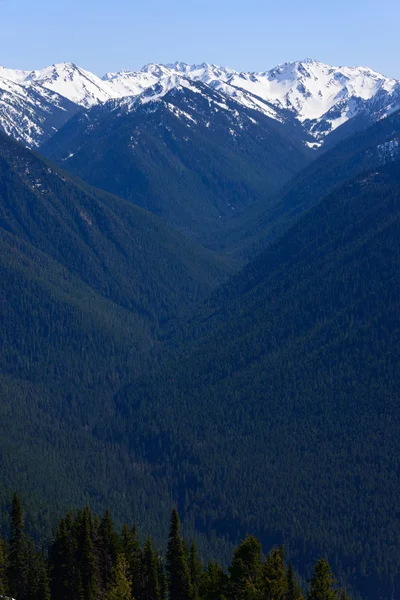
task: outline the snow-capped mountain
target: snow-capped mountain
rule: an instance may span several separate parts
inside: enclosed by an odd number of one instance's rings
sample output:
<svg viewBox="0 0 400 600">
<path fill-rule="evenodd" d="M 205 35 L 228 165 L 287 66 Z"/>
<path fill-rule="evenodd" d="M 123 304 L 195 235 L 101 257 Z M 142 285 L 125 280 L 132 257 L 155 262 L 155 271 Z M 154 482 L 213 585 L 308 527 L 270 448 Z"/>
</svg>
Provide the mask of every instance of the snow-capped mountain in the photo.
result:
<svg viewBox="0 0 400 600">
<path fill-rule="evenodd" d="M 304 133 L 300 124 L 283 110 L 275 109 L 282 120 L 272 119 L 253 107 L 248 107 L 205 83 L 174 74 L 164 78 L 137 96 L 116 99 L 79 113 L 41 149 L 42 153 L 68 170 L 96 186 L 121 196 L 161 216 L 173 226 L 205 242 L 212 237 L 211 232 L 220 228 L 237 213 L 277 190 L 310 161 L 312 152 L 303 144 Z"/>
<path fill-rule="evenodd" d="M 83 69 L 72 63 L 61 63 L 39 70 L 30 72 L 24 80 L 25 83 L 35 82 L 50 90 L 54 91 L 79 105 L 87 108 L 100 102 L 104 102 L 112 98 L 121 96 L 117 91 L 109 87 L 107 83 L 95 75 Z"/>
<path fill-rule="evenodd" d="M 54 93 L 56 105 L 60 96 L 76 105 L 70 116 L 81 107 L 86 109 L 109 100 L 127 97 L 136 97 L 155 89 L 168 90 L 175 86 L 185 85 L 184 81 L 200 81 L 248 108 L 256 110 L 271 118 L 281 122 L 294 117 L 304 129 L 304 143 L 311 147 L 319 147 L 330 139 L 334 141 L 374 122 L 400 108 L 400 82 L 382 75 L 367 67 L 335 67 L 310 59 L 285 63 L 265 72 L 240 72 L 226 67 L 205 63 L 194 65 L 178 62 L 171 64 L 149 64 L 138 71 L 123 71 L 108 73 L 101 78 L 72 63 L 60 63 L 35 71 L 17 70 L 0 67 L 1 88 L 7 91 L 7 101 L 0 104 L 0 128 L 11 133 L 17 130 L 18 138 L 30 146 L 38 146 L 48 134 L 41 138 L 40 128 L 32 135 L 36 120 L 33 116 L 35 101 L 31 103 L 27 115 L 23 110 L 19 96 L 40 94 L 46 102 L 49 91 Z M 17 97 L 12 101 L 12 87 Z M 42 100 L 37 107 L 41 111 Z M 24 125 L 26 118 L 29 126 Z"/>
<path fill-rule="evenodd" d="M 123 95 L 137 95 L 156 83 L 173 78 L 177 81 L 182 77 L 205 83 L 227 95 L 232 96 L 239 102 L 247 106 L 260 110 L 272 118 L 282 120 L 282 110 L 289 111 L 304 127 L 307 132 L 314 138 L 314 142 L 307 142 L 312 146 L 319 146 L 330 133 L 348 121 L 361 114 L 368 116 L 368 124 L 389 114 L 400 108 L 400 83 L 394 79 L 388 78 L 366 67 L 334 67 L 309 58 L 303 61 L 285 63 L 269 71 L 256 73 L 238 72 L 228 68 L 204 63 L 200 65 L 188 65 L 180 62 L 166 65 L 149 64 L 138 72 L 125 71 L 106 75 L 104 79 Z"/>
<path fill-rule="evenodd" d="M 36 147 L 46 141 L 57 131 L 79 110 L 78 106 L 62 96 L 37 84 L 27 86 L 0 75 L 0 129 L 17 140 L 31 147 Z M 1 75 L 6 70 L 0 70 Z"/>
</svg>

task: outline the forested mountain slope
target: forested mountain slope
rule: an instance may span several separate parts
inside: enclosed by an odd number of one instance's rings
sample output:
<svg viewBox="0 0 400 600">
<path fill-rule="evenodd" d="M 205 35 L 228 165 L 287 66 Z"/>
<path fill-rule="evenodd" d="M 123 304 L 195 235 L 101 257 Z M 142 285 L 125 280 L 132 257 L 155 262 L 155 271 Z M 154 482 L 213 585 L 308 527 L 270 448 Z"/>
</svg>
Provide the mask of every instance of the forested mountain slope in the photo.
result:
<svg viewBox="0 0 400 600">
<path fill-rule="evenodd" d="M 211 246 L 215 245 L 220 233 L 235 213 L 275 192 L 296 173 L 306 166 L 313 156 L 312 151 L 303 144 L 301 127 L 290 114 L 284 124 L 248 107 L 202 83 L 183 80 L 180 85 L 170 88 L 170 82 L 149 89 L 137 98 L 112 101 L 77 115 L 42 148 L 43 153 L 86 181 L 132 201 L 161 216 L 170 224 Z"/>
<path fill-rule="evenodd" d="M 322 199 L 329 193 L 349 179 L 368 169 L 378 168 L 384 164 L 400 158 L 400 110 L 359 133 L 353 135 L 319 157 L 294 177 L 274 195 L 251 207 L 247 212 L 231 222 L 226 235 L 221 241 L 228 249 L 242 256 L 254 256 L 288 229 L 299 217 Z"/>
<path fill-rule="evenodd" d="M 251 528 L 266 542 L 284 541 L 299 560 L 314 550 L 326 553 L 371 599 L 391 597 L 391 582 L 398 577 L 400 566 L 400 535 L 397 500 L 400 494 L 398 401 L 400 342 L 399 248 L 400 238 L 400 163 L 395 162 L 363 174 L 339 188 L 304 216 L 286 235 L 229 282 L 188 326 L 185 335 L 198 340 L 191 350 L 185 347 L 180 359 L 153 377 L 141 379 L 116 396 L 120 434 L 137 454 L 157 465 L 178 499 L 181 512 L 201 530 L 215 530 L 233 540 Z M 109 432 L 104 430 L 102 439 L 110 441 Z"/>
<path fill-rule="evenodd" d="M 117 450 L 96 441 L 92 434 L 98 422 L 111 419 L 113 412 L 112 397 L 122 384 L 158 360 L 157 338 L 161 324 L 180 314 L 212 291 L 226 277 L 227 268 L 223 262 L 170 229 L 154 216 L 126 201 L 89 187 L 0 134 L 0 327 L 0 450 L 2 465 L 2 486 L 29 492 L 29 498 L 38 507 L 40 497 L 49 504 L 75 504 L 83 499 L 118 503 L 123 512 L 142 502 L 138 493 L 130 499 L 127 490 L 137 482 L 159 503 L 158 494 L 153 490 L 144 463 L 139 467 L 131 454 L 123 464 Z"/>
</svg>

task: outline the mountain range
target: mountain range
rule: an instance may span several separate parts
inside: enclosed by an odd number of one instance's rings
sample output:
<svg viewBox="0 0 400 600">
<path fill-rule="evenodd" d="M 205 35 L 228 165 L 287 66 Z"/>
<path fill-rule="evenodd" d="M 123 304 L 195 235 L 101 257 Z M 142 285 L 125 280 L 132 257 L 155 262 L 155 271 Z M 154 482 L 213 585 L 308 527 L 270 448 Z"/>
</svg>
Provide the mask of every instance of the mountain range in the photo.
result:
<svg viewBox="0 0 400 600">
<path fill-rule="evenodd" d="M 39 118 L 34 111 L 27 118 L 24 129 L 19 128 L 17 116 L 11 118 L 6 105 L 23 96 L 30 96 L 34 92 L 39 113 L 46 106 L 52 91 L 51 103 L 57 105 L 61 97 L 73 104 L 63 107 L 67 118 L 80 108 L 89 108 L 99 103 L 137 96 L 152 88 L 159 94 L 181 85 L 183 80 L 199 81 L 227 96 L 235 99 L 239 104 L 258 111 L 277 121 L 283 122 L 294 119 L 303 127 L 303 142 L 314 149 L 330 143 L 393 112 L 400 107 L 400 85 L 398 81 L 384 76 L 366 67 L 335 67 L 310 59 L 285 63 L 265 72 L 239 72 L 229 68 L 210 64 L 190 65 L 179 62 L 172 64 L 149 64 L 139 71 L 123 71 L 108 73 L 101 78 L 71 63 L 62 63 L 34 71 L 16 70 L 0 67 L 0 88 L 3 98 L 0 108 L 0 127 L 31 147 L 37 147 L 63 124 L 51 118 Z M 35 136 L 28 132 L 35 129 Z"/>
<path fill-rule="evenodd" d="M 140 71 L 108 72 L 102 79 L 68 62 L 35 71 L 0 70 L 0 307 L 0 527 L 5 527 L 6 500 L 16 488 L 26 497 L 27 525 L 38 540 L 49 534 L 60 511 L 86 503 L 99 512 L 109 505 L 119 523 L 138 518 L 159 544 L 172 506 L 178 506 L 187 536 L 195 535 L 204 559 L 212 554 L 227 564 L 231 550 L 249 530 L 267 545 L 285 544 L 287 554 L 307 579 L 306 564 L 322 554 L 330 558 L 342 583 L 361 592 L 356 599 L 389 600 L 400 586 L 400 464 L 398 398 L 400 343 L 399 333 L 400 83 L 366 68 L 332 67 L 310 59 L 283 64 L 264 73 L 242 73 L 217 65 L 149 64 Z"/>
</svg>

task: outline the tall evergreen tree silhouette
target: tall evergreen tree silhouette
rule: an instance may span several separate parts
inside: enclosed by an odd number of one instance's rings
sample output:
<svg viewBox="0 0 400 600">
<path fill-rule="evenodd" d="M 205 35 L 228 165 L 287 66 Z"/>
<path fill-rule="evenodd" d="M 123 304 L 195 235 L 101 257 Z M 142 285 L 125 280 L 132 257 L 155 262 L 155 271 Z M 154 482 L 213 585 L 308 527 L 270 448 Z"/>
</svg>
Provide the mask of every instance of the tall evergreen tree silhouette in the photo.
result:
<svg viewBox="0 0 400 600">
<path fill-rule="evenodd" d="M 313 575 L 311 579 L 309 592 L 307 596 L 307 600 L 337 600 L 337 596 L 334 587 L 335 580 L 334 580 L 328 560 L 320 559 L 315 566 Z"/>
<path fill-rule="evenodd" d="M 171 516 L 170 530 L 168 544 L 166 559 L 166 565 L 168 578 L 169 594 L 170 600 L 191 600 L 192 594 L 189 569 L 188 565 L 183 541 L 180 534 L 180 521 L 178 513 L 176 509 L 174 509 Z"/>
<path fill-rule="evenodd" d="M 21 501 L 17 494 L 18 493 L 14 493 L 11 511 L 10 536 L 9 555 L 8 559 L 9 567 L 9 591 L 12 597 L 18 600 L 23 600 L 27 597 L 28 575 L 27 552 L 24 528 L 24 519 Z"/>
<path fill-rule="evenodd" d="M 193 538 L 190 545 L 189 554 L 189 568 L 192 590 L 193 599 L 196 600 L 199 598 L 199 592 L 201 584 L 203 573 L 203 566 L 201 561 L 198 556 L 197 549 L 194 539 Z"/>
<path fill-rule="evenodd" d="M 154 552 L 151 538 L 148 536 L 145 543 L 143 551 L 143 566 L 144 590 L 143 596 L 144 600 L 161 600 L 159 583 L 158 568 L 158 563 L 157 558 Z"/>
<path fill-rule="evenodd" d="M 286 572 L 284 550 L 283 546 L 271 549 L 265 561 L 262 569 L 263 575 L 263 581 L 265 588 L 265 596 L 266 600 L 284 600 L 287 592 L 287 587 L 288 585 Z"/>
<path fill-rule="evenodd" d="M 102 519 L 98 528 L 99 558 L 99 569 L 102 582 L 102 586 L 103 590 L 107 590 L 111 585 L 113 578 L 113 573 L 119 551 L 119 543 L 118 536 L 115 530 L 114 523 L 109 509 L 107 509 Z"/>
<path fill-rule="evenodd" d="M 129 566 L 125 556 L 122 552 L 117 557 L 115 566 L 113 572 L 113 583 L 105 595 L 105 600 L 132 600 L 132 588 L 129 576 Z"/>
<path fill-rule="evenodd" d="M 124 524 L 122 532 L 122 551 L 127 559 L 129 576 L 132 583 L 132 593 L 135 600 L 140 600 L 143 588 L 142 565 L 142 553 L 137 534 L 137 529 L 134 523 L 131 528 L 126 524 Z"/>
<path fill-rule="evenodd" d="M 236 600 L 242 599 L 247 600 L 261 599 L 262 595 L 262 565 L 261 561 L 262 553 L 261 543 L 253 535 L 248 535 L 235 550 L 233 555 L 232 562 L 229 568 L 230 578 L 230 596 Z"/>
<path fill-rule="evenodd" d="M 79 536 L 78 540 L 79 556 L 79 600 L 97 600 L 99 596 L 99 578 L 98 567 L 92 535 L 92 522 L 91 511 L 87 505 L 79 516 L 78 519 Z"/>
</svg>

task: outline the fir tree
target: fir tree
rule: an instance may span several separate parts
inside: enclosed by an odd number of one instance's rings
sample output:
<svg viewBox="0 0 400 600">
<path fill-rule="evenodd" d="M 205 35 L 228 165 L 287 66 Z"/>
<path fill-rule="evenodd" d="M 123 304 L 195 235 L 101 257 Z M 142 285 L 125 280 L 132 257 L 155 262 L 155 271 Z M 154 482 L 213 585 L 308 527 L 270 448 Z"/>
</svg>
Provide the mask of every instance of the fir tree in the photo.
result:
<svg viewBox="0 0 400 600">
<path fill-rule="evenodd" d="M 132 582 L 132 593 L 135 600 L 140 600 L 143 588 L 142 567 L 142 553 L 139 542 L 137 538 L 137 531 L 136 526 L 134 523 L 131 528 L 126 524 L 124 524 L 122 532 L 122 550 L 126 558 L 128 565 L 128 570 L 130 579 Z"/>
<path fill-rule="evenodd" d="M 51 580 L 51 588 L 52 596 L 60 600 L 76 600 L 78 593 L 78 572 L 76 559 L 77 551 L 76 529 L 73 515 L 70 510 L 64 519 L 61 520 L 57 528 L 55 540 L 51 548 L 50 554 Z"/>
<path fill-rule="evenodd" d="M 101 576 L 103 590 L 107 590 L 111 584 L 113 576 L 113 573 L 119 551 L 119 543 L 118 536 L 115 530 L 113 521 L 109 509 L 107 509 L 99 525 L 98 530 L 99 554 L 99 568 Z"/>
<path fill-rule="evenodd" d="M 146 540 L 143 552 L 143 577 L 144 581 L 143 592 L 143 596 L 144 600 L 161 600 L 159 582 L 157 558 L 154 552 L 150 536 L 148 536 Z"/>
<path fill-rule="evenodd" d="M 230 578 L 230 594 L 232 598 L 249 600 L 262 598 L 262 564 L 261 562 L 262 550 L 260 542 L 253 536 L 249 535 L 234 551 L 232 562 L 229 568 Z"/>
<path fill-rule="evenodd" d="M 113 578 L 114 582 L 106 594 L 105 600 L 132 600 L 132 587 L 129 576 L 129 566 L 125 556 L 123 553 L 117 555 L 116 564 L 113 573 Z"/>
<path fill-rule="evenodd" d="M 315 564 L 313 576 L 311 580 L 310 589 L 306 600 L 337 600 L 337 596 L 334 590 L 334 585 L 335 581 L 332 575 L 331 568 L 328 562 L 324 559 L 321 559 Z"/>
<path fill-rule="evenodd" d="M 78 562 L 79 570 L 79 594 L 80 600 L 96 600 L 99 596 L 99 579 L 98 568 L 92 536 L 92 521 L 90 509 L 87 505 L 79 516 L 78 521 L 79 534 L 78 541 L 78 554 L 79 558 Z"/>
<path fill-rule="evenodd" d="M 190 575 L 183 541 L 180 535 L 180 523 L 179 516 L 175 508 L 172 513 L 166 560 L 167 573 L 168 577 L 169 594 L 170 600 L 191 600 L 192 592 L 190 582 Z"/>
<path fill-rule="evenodd" d="M 29 600 L 50 600 L 50 589 L 48 569 L 47 561 L 43 550 L 40 552 L 37 551 L 32 540 L 28 540 L 27 545 L 28 580 L 28 594 L 27 596 Z"/>
<path fill-rule="evenodd" d="M 284 549 L 282 545 L 278 548 L 273 548 L 268 555 L 263 566 L 263 577 L 266 600 L 284 600 L 287 590 L 288 585 L 287 580 L 285 565 Z"/>
<path fill-rule="evenodd" d="M 198 600 L 200 586 L 203 573 L 203 567 L 202 563 L 199 558 L 197 552 L 197 548 L 194 540 L 192 540 L 189 551 L 189 567 L 193 598 L 194 600 Z"/>
<path fill-rule="evenodd" d="M 223 600 L 225 596 L 227 585 L 227 578 L 221 566 L 214 561 L 209 561 L 209 562 L 202 578 L 200 589 L 200 597 L 204 600 Z"/>
<path fill-rule="evenodd" d="M 168 581 L 166 573 L 161 555 L 159 554 L 157 558 L 158 570 L 158 576 L 160 595 L 160 600 L 168 600 Z"/>
</svg>

